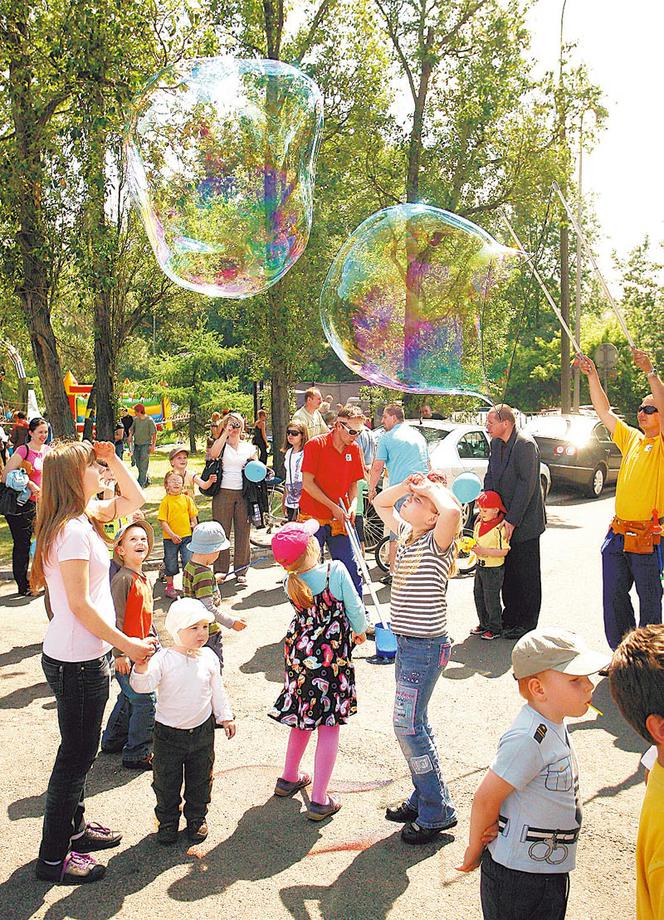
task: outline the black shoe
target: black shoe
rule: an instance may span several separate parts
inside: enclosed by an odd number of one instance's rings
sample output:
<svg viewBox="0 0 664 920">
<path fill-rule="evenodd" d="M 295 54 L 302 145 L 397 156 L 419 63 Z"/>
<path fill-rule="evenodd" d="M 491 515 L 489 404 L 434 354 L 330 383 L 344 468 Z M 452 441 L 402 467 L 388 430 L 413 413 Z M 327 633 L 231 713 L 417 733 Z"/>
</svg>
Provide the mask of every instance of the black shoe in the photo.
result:
<svg viewBox="0 0 664 920">
<path fill-rule="evenodd" d="M 457 818 L 440 828 L 428 829 L 422 828 L 414 822 L 405 825 L 401 833 L 401 839 L 406 843 L 414 845 L 422 845 L 428 843 L 434 839 L 442 832 L 451 829 L 457 825 Z"/>
<path fill-rule="evenodd" d="M 126 742 L 119 742 L 114 744 L 101 746 L 101 752 L 105 754 L 112 754 L 121 753 L 123 750 Z"/>
<path fill-rule="evenodd" d="M 388 573 L 388 574 L 381 578 L 381 583 L 385 585 L 391 585 L 393 579 L 392 575 Z"/>
<path fill-rule="evenodd" d="M 153 768 L 153 754 L 149 754 L 139 760 L 131 761 L 122 761 L 123 767 L 133 770 L 144 771 L 151 771 Z"/>
<path fill-rule="evenodd" d="M 205 820 L 200 820 L 202 821 L 188 822 L 187 827 L 187 835 L 190 842 L 195 843 L 199 843 L 205 840 L 208 835 L 208 827 Z"/>
<path fill-rule="evenodd" d="M 158 829 L 157 836 L 158 841 L 161 845 L 168 846 L 175 844 L 177 842 L 178 834 L 178 825 L 160 825 Z"/>
<path fill-rule="evenodd" d="M 416 820 L 418 812 L 407 803 L 409 802 L 403 802 L 398 806 L 393 808 L 387 807 L 385 814 L 385 819 L 392 822 L 405 824 Z"/>
<path fill-rule="evenodd" d="M 523 636 L 529 631 L 519 627 L 513 627 L 502 632 L 502 637 L 508 639 L 513 639 L 518 640 Z"/>
<path fill-rule="evenodd" d="M 609 675 L 609 669 L 607 668 L 603 668 L 598 671 L 598 676 L 603 677 L 608 677 Z"/>
<path fill-rule="evenodd" d="M 81 836 L 73 838 L 70 843 L 77 853 L 86 854 L 92 851 L 102 850 L 118 846 L 122 839 L 123 835 L 101 825 L 95 822 L 86 824 L 85 832 Z"/>
<path fill-rule="evenodd" d="M 75 885 L 95 882 L 105 875 L 106 867 L 98 864 L 93 857 L 71 851 L 63 861 L 55 865 L 50 865 L 38 858 L 36 865 L 36 877 L 40 880 L 65 885 Z"/>
</svg>

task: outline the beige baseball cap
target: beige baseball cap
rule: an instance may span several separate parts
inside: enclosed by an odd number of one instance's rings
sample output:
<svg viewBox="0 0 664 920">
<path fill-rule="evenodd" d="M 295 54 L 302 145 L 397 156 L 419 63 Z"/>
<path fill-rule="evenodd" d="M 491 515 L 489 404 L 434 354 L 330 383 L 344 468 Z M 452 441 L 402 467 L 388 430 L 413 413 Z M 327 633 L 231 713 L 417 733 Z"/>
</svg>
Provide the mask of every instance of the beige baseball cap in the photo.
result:
<svg viewBox="0 0 664 920">
<path fill-rule="evenodd" d="M 521 679 L 549 669 L 575 676 L 585 676 L 593 674 L 607 667 L 611 660 L 611 655 L 591 651 L 582 639 L 570 631 L 560 628 L 550 627 L 529 631 L 517 642 L 512 651 L 512 666 L 515 679 Z"/>
</svg>

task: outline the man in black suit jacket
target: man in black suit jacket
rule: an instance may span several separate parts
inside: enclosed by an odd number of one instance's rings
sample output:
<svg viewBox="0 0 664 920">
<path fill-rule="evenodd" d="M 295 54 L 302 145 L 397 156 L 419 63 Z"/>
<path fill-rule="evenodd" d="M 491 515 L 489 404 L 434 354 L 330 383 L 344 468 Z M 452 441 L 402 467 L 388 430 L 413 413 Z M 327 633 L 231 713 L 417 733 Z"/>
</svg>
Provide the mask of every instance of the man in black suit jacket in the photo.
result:
<svg viewBox="0 0 664 920">
<path fill-rule="evenodd" d="M 545 529 L 545 516 L 540 484 L 540 458 L 538 446 L 530 435 L 517 431 L 515 417 L 511 407 L 499 403 L 488 412 L 486 428 L 492 440 L 489 463 L 484 483 L 484 489 L 499 492 L 507 511 L 504 526 L 512 547 L 506 557 L 502 595 L 504 608 L 503 619 L 503 635 L 507 638 L 517 638 L 537 626 L 541 603 L 540 538 Z"/>
</svg>

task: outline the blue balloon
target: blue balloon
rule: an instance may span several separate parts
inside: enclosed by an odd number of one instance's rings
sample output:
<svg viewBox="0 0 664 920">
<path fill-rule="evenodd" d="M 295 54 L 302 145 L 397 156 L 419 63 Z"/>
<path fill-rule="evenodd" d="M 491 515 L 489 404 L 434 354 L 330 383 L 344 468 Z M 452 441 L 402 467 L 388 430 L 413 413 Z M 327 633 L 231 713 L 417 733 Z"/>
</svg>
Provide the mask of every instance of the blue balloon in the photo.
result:
<svg viewBox="0 0 664 920">
<path fill-rule="evenodd" d="M 482 483 L 478 476 L 472 472 L 463 472 L 454 481 L 451 487 L 452 492 L 459 502 L 466 504 L 475 501 L 478 497 L 482 490 Z"/>
<path fill-rule="evenodd" d="M 267 475 L 267 466 L 259 460 L 251 460 L 245 466 L 244 471 L 246 478 L 252 482 L 257 483 L 263 481 Z"/>
</svg>

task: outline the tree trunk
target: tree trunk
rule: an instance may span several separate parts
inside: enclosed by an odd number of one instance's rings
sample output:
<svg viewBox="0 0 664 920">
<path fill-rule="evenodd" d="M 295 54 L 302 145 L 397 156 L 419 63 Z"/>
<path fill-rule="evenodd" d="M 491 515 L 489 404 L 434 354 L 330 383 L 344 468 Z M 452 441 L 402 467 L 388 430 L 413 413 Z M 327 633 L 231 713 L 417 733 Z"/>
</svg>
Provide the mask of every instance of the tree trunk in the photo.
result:
<svg viewBox="0 0 664 920">
<path fill-rule="evenodd" d="M 96 373 L 96 392 L 97 396 L 96 425 L 97 439 L 113 441 L 117 410 L 114 383 L 114 374 L 117 358 L 116 344 L 110 320 L 111 313 L 109 299 L 104 291 L 98 291 L 95 297 L 94 306 L 94 353 Z"/>
<path fill-rule="evenodd" d="M 33 354 L 42 388 L 47 411 L 55 436 L 76 437 L 75 425 L 65 390 L 55 335 L 50 320 L 51 267 L 50 248 L 45 226 L 43 206 L 43 169 L 41 145 L 44 139 L 45 125 L 35 112 L 32 88 L 32 71 L 27 49 L 31 46 L 26 19 L 15 17 L 8 22 L 5 36 L 10 57 L 8 88 L 15 139 L 16 150 L 12 160 L 13 173 L 6 193 L 13 198 L 12 209 L 17 216 L 19 229 L 17 235 L 21 275 L 18 288 L 22 310 L 28 326 Z"/>
<path fill-rule="evenodd" d="M 569 327 L 570 313 L 569 258 L 569 228 L 565 217 L 560 230 L 561 299 L 560 306 L 563 318 Z M 561 373 L 560 377 L 561 393 L 561 412 L 568 415 L 571 411 L 571 389 L 570 342 L 568 337 L 561 325 Z"/>
<path fill-rule="evenodd" d="M 271 380 L 271 419 L 272 423 L 273 467 L 278 476 L 285 476 L 284 456 L 280 448 L 285 439 L 285 434 L 289 419 L 289 376 L 285 369 L 273 362 Z"/>
</svg>

